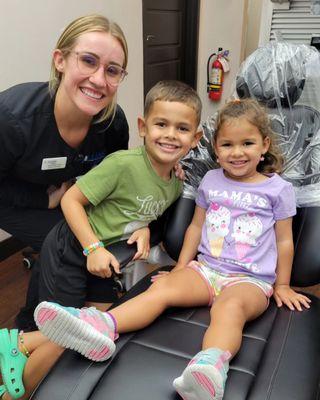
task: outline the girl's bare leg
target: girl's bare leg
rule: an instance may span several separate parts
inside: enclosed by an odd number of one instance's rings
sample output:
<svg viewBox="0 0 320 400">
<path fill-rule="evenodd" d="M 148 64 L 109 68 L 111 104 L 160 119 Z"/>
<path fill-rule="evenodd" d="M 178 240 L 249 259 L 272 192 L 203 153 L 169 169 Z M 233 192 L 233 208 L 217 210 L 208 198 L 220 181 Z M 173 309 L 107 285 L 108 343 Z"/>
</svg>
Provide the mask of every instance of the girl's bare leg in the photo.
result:
<svg viewBox="0 0 320 400">
<path fill-rule="evenodd" d="M 266 309 L 268 302 L 266 296 L 260 288 L 252 284 L 243 283 L 225 288 L 215 301 L 211 309 L 211 321 L 203 340 L 203 350 L 194 357 L 181 376 L 174 380 L 174 386 L 184 399 L 195 399 L 222 398 L 223 396 L 229 365 L 228 361 L 230 357 L 235 355 L 239 349 L 242 338 L 242 333 L 245 322 L 257 317 Z"/>
<path fill-rule="evenodd" d="M 160 278 L 153 283 L 148 290 L 108 312 L 115 317 L 117 324 L 117 328 L 119 333 L 141 329 L 155 320 L 166 308 L 174 306 L 186 307 L 193 306 L 207 305 L 209 301 L 209 294 L 208 289 L 203 279 L 195 271 L 190 268 L 186 268 L 173 272 Z"/>
<path fill-rule="evenodd" d="M 203 349 L 213 348 L 218 348 L 222 350 L 229 351 L 233 357 L 238 351 L 241 345 L 243 328 L 245 323 L 256 318 L 266 310 L 268 303 L 267 297 L 261 289 L 253 284 L 245 283 L 241 283 L 224 289 L 220 295 L 216 299 L 211 309 L 211 322 L 205 334 L 203 341 Z"/>
<path fill-rule="evenodd" d="M 36 332 L 25 333 L 23 334 L 24 344 L 30 354 L 24 369 L 23 378 L 25 389 L 25 395 L 20 399 L 28 399 L 31 394 L 38 384 L 49 371 L 58 359 L 64 350 L 64 349 L 49 341 L 41 332 L 35 331 Z M 12 400 L 8 393 L 5 393 L 2 398 L 4 400 Z M 20 351 L 24 351 L 20 344 Z"/>
</svg>

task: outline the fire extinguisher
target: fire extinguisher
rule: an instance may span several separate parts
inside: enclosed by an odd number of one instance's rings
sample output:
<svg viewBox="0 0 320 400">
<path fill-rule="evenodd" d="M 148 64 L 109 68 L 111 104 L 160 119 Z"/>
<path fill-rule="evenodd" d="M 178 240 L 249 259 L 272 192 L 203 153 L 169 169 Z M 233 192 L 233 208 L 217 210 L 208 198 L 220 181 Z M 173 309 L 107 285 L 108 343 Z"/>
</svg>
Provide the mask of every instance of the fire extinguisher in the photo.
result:
<svg viewBox="0 0 320 400">
<path fill-rule="evenodd" d="M 226 58 L 228 51 L 223 52 L 223 48 L 219 48 L 217 53 L 212 53 L 208 59 L 207 68 L 207 90 L 209 94 L 209 98 L 213 101 L 217 101 L 221 99 L 223 87 L 224 69 L 222 62 L 222 58 Z M 214 56 L 215 58 L 211 66 L 211 60 Z"/>
</svg>

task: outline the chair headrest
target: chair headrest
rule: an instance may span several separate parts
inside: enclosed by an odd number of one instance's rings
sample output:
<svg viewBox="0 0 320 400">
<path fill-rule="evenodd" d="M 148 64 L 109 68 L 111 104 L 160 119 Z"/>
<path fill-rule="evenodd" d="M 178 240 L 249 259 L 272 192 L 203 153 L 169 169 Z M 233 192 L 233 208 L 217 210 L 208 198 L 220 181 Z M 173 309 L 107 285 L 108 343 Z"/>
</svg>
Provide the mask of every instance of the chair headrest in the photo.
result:
<svg viewBox="0 0 320 400">
<path fill-rule="evenodd" d="M 266 46 L 260 47 L 249 56 L 242 64 L 236 78 L 236 87 L 237 93 L 240 98 L 244 98 L 251 97 L 255 98 L 269 108 L 293 105 L 299 98 L 303 89 L 306 77 L 306 65 L 309 59 L 315 50 L 308 46 L 282 42 L 270 42 Z"/>
</svg>

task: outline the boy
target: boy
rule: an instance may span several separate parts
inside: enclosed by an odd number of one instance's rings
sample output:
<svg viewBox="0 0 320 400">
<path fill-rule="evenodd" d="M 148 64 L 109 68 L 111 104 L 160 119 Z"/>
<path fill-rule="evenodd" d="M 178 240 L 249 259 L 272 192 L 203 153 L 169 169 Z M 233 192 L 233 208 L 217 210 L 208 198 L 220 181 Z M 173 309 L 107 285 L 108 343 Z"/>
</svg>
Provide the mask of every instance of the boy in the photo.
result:
<svg viewBox="0 0 320 400">
<path fill-rule="evenodd" d="M 46 300 L 54 301 L 66 306 L 82 307 L 86 300 L 105 311 L 110 305 L 110 295 L 106 300 L 106 286 L 110 285 L 111 267 L 118 273 L 120 267 L 116 258 L 104 246 L 127 238 L 129 244 L 137 242 L 137 251 L 133 259 L 148 258 L 149 248 L 149 233 L 148 224 L 159 217 L 181 194 L 182 185 L 172 172 L 175 165 L 191 148 L 196 146 L 201 136 L 198 126 L 200 122 L 201 102 L 196 92 L 186 84 L 176 81 L 161 81 L 150 90 L 146 97 L 144 118 L 138 118 L 139 135 L 144 139 L 145 145 L 136 149 L 117 152 L 109 156 L 100 164 L 78 180 L 74 186 L 70 188 L 63 198 L 61 204 L 67 223 L 63 220 L 50 232 L 45 241 L 41 252 L 40 301 Z"/>
</svg>

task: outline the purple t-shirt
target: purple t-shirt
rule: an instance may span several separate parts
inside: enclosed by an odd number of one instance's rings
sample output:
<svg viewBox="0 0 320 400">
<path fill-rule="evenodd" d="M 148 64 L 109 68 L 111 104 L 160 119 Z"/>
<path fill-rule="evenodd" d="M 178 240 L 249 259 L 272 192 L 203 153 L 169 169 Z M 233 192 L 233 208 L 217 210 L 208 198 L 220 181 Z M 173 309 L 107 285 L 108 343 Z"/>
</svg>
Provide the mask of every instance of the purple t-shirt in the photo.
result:
<svg viewBox="0 0 320 400">
<path fill-rule="evenodd" d="M 276 174 L 271 174 L 269 178 L 259 183 L 245 183 L 231 180 L 225 176 L 222 169 L 216 169 L 208 172 L 204 177 L 199 187 L 196 203 L 199 207 L 206 209 L 206 219 L 203 225 L 198 260 L 220 272 L 230 274 L 243 274 L 255 277 L 272 284 L 275 280 L 275 271 L 277 263 L 277 250 L 274 226 L 276 221 L 294 216 L 296 211 L 294 191 L 292 185 Z"/>
</svg>

